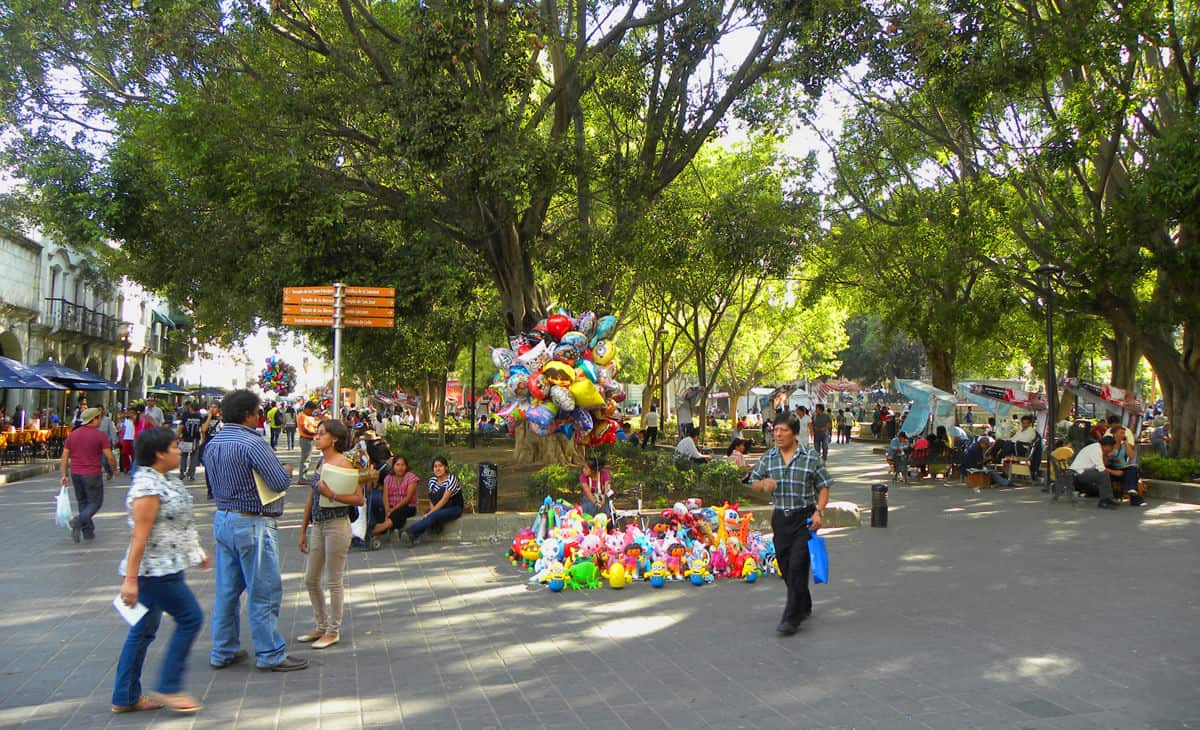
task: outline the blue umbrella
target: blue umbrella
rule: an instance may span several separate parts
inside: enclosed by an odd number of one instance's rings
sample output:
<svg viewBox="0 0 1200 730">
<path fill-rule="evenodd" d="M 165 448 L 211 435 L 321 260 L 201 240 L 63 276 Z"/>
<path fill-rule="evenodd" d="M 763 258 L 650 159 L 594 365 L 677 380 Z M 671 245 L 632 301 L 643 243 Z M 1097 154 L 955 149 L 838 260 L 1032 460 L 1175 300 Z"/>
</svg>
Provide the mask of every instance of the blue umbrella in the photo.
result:
<svg viewBox="0 0 1200 730">
<path fill-rule="evenodd" d="M 147 388 L 147 392 L 151 392 L 158 393 L 175 395 L 176 394 L 186 394 L 190 393 L 187 389 L 173 383 L 168 382 L 160 385 Z"/>
<path fill-rule="evenodd" d="M 225 395 L 225 391 L 219 388 L 211 387 L 205 387 L 192 391 L 193 396 L 201 398 L 221 398 Z"/>
<path fill-rule="evenodd" d="M 0 388 L 52 390 L 65 390 L 65 387 L 52 382 L 35 372 L 32 368 L 12 359 L 0 355 Z"/>
<path fill-rule="evenodd" d="M 76 370 L 55 362 L 48 360 L 31 367 L 33 372 L 48 380 L 53 381 L 71 388 L 87 391 L 128 390 L 127 388 L 93 373 Z"/>
</svg>

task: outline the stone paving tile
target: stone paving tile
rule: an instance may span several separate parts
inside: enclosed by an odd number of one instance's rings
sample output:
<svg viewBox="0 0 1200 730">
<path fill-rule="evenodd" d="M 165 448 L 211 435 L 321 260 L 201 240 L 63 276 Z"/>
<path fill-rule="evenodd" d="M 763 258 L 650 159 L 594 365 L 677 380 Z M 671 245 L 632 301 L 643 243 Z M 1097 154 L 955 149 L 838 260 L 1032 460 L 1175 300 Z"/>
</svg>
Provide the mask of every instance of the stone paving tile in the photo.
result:
<svg viewBox="0 0 1200 730">
<path fill-rule="evenodd" d="M 292 643 L 289 650 L 313 660 L 309 670 L 286 675 L 261 674 L 246 665 L 215 672 L 207 668 L 208 634 L 202 631 L 192 657 L 188 686 L 206 705 L 197 716 L 113 716 L 108 711 L 115 661 L 126 631 L 109 606 L 119 582 L 114 570 L 126 543 L 122 485 L 109 486 L 96 541 L 78 547 L 51 524 L 52 482 L 43 478 L 0 488 L 0 551 L 38 555 L 38 571 L 11 562 L 0 570 L 0 595 L 7 608 L 0 621 L 12 638 L 0 658 L 0 727 L 227 728 L 377 727 L 432 728 L 806 728 L 1197 728 L 1196 681 L 1200 676 L 1200 630 L 1192 615 L 1200 600 L 1200 511 L 1194 508 L 1105 511 L 1047 503 L 1035 488 L 975 494 L 958 487 L 925 484 L 893 490 L 891 527 L 829 532 L 835 582 L 814 588 L 816 616 L 797 637 L 782 641 L 772 632 L 784 595 L 777 578 L 751 586 L 730 583 L 561 594 L 531 588 L 501 557 L 503 546 L 429 545 L 350 554 L 342 644 L 320 653 Z M 303 559 L 295 549 L 298 499 L 291 494 L 281 532 L 285 595 L 279 629 L 290 638 L 311 628 L 312 617 L 302 583 Z M 880 468 L 862 446 L 834 449 L 835 497 L 867 502 L 867 486 Z M 207 613 L 211 608 L 212 574 L 192 570 L 187 578 Z M 151 689 L 170 627 L 168 620 L 148 656 L 144 680 Z M 212 513 L 199 488 L 197 504 L 202 524 Z M 1095 560 L 1095 544 L 1107 546 L 1104 560 Z"/>
</svg>

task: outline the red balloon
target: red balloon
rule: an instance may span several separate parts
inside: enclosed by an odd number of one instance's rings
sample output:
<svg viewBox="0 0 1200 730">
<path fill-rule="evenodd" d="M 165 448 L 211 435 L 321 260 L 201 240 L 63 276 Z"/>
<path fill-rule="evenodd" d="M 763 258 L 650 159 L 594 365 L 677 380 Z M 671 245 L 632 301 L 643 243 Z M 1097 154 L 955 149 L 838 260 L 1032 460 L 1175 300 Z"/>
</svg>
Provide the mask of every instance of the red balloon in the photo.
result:
<svg viewBox="0 0 1200 730">
<path fill-rule="evenodd" d="M 572 320 L 567 316 L 560 314 L 555 314 L 548 318 L 546 328 L 551 335 L 556 341 L 560 340 L 567 332 L 571 331 L 573 324 Z"/>
<path fill-rule="evenodd" d="M 524 354 L 533 348 L 527 344 L 522 344 L 517 348 L 516 353 L 518 356 Z"/>
</svg>

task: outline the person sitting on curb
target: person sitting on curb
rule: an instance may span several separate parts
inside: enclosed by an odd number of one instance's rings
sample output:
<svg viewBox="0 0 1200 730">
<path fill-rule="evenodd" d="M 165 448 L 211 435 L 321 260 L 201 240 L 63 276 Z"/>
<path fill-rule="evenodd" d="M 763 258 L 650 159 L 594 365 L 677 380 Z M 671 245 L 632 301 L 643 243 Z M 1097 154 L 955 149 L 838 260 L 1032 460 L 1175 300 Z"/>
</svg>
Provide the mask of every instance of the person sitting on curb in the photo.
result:
<svg viewBox="0 0 1200 730">
<path fill-rule="evenodd" d="M 1089 444 L 1079 451 L 1072 462 L 1070 468 L 1075 474 L 1076 488 L 1088 495 L 1094 490 L 1099 498 L 1098 507 L 1104 509 L 1115 509 L 1117 505 L 1112 488 L 1112 477 L 1122 477 L 1123 471 L 1108 467 L 1108 460 L 1115 447 L 1116 441 L 1113 437 L 1105 435 L 1099 442 Z"/>
<path fill-rule="evenodd" d="M 674 453 L 674 459 L 677 463 L 680 462 L 705 463 L 712 459 L 711 455 L 703 454 L 698 448 L 695 442 L 695 436 L 696 432 L 694 426 L 688 424 L 684 437 L 680 439 L 675 448 Z"/>
<path fill-rule="evenodd" d="M 444 456 L 436 456 L 433 461 L 433 474 L 427 482 L 431 506 L 428 512 L 419 520 L 400 533 L 401 542 L 411 547 L 419 542 L 426 531 L 432 529 L 440 532 L 444 525 L 461 517 L 464 510 L 464 502 L 459 481 L 449 470 L 448 462 Z"/>
<path fill-rule="evenodd" d="M 907 460 L 908 438 L 906 432 L 900 431 L 896 436 L 892 438 L 887 449 L 886 458 L 889 465 L 893 472 L 902 477 L 907 481 Z"/>
<path fill-rule="evenodd" d="M 1012 483 L 1000 471 L 989 466 L 991 459 L 986 455 L 992 444 L 992 439 L 987 436 L 982 436 L 970 443 L 964 450 L 960 465 L 960 472 L 964 477 L 973 472 L 986 472 L 990 477 L 992 484 L 999 486 L 1008 486 Z"/>
<path fill-rule="evenodd" d="M 1113 451 L 1108 457 L 1108 466 L 1121 472 L 1121 492 L 1130 498 L 1131 505 L 1136 507 L 1145 506 L 1145 500 L 1138 494 L 1138 484 L 1140 480 L 1140 469 L 1134 462 L 1134 448 L 1127 439 L 1127 430 L 1122 426 L 1116 426 L 1110 432 L 1115 442 Z"/>
</svg>

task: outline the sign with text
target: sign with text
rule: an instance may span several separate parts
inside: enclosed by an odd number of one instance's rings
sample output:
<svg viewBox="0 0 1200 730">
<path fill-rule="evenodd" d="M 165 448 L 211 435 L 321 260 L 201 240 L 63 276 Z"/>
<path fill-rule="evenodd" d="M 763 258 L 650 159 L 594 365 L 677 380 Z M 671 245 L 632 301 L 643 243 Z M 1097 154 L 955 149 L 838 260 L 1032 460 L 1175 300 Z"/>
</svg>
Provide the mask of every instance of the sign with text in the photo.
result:
<svg viewBox="0 0 1200 730">
<path fill-rule="evenodd" d="M 390 287 L 373 287 L 347 286 L 344 291 L 346 296 L 351 297 L 378 297 L 394 299 L 395 295 L 395 289 Z"/>
<path fill-rule="evenodd" d="M 284 314 L 281 322 L 286 325 L 313 326 L 333 326 L 334 320 L 332 316 L 325 317 L 319 316 L 297 315 L 292 315 Z"/>
<path fill-rule="evenodd" d="M 285 303 L 283 306 L 283 313 L 285 316 L 290 315 L 304 315 L 328 317 L 332 318 L 334 315 L 334 308 L 332 302 L 327 305 L 316 306 L 305 304 L 295 304 Z"/>
<path fill-rule="evenodd" d="M 331 298 L 335 295 L 335 290 L 333 286 L 311 286 L 309 287 L 284 287 L 283 292 L 285 301 L 290 299 L 307 296 L 327 297 Z"/>
<path fill-rule="evenodd" d="M 350 317 L 348 316 L 343 318 L 343 326 L 350 327 L 381 328 L 394 328 L 394 319 L 391 317 Z"/>
</svg>

